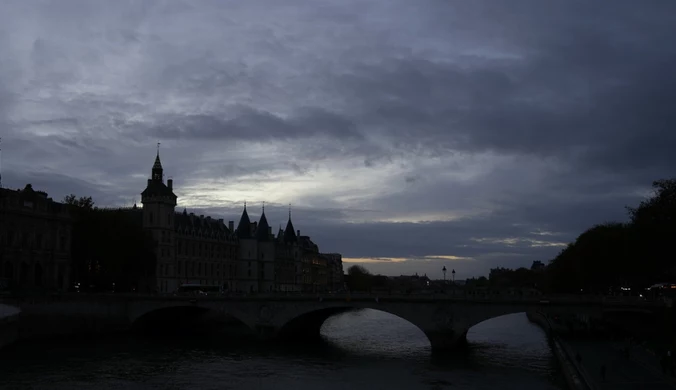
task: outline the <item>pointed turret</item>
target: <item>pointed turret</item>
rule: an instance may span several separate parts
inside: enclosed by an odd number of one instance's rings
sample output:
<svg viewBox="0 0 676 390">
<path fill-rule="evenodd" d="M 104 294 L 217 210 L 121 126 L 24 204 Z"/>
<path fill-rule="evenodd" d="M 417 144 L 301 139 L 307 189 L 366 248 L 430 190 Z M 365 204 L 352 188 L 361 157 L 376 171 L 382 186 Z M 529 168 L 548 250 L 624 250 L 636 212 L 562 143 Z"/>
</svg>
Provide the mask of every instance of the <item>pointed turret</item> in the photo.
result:
<svg viewBox="0 0 676 390">
<path fill-rule="evenodd" d="M 158 144 L 158 148 L 156 158 L 154 163 L 152 167 L 152 180 L 155 181 L 162 182 L 163 178 L 163 170 L 159 154 L 159 142 Z"/>
<path fill-rule="evenodd" d="M 270 238 L 269 230 L 270 230 L 268 222 L 263 208 L 263 211 L 256 229 L 256 239 L 259 241 L 268 241 Z"/>
<path fill-rule="evenodd" d="M 290 218 L 289 219 L 286 226 L 286 227 L 284 231 L 284 241 L 287 243 L 295 243 L 297 240 L 297 238 L 293 224 Z"/>
<path fill-rule="evenodd" d="M 280 241 L 284 238 L 283 237 L 284 232 L 283 232 L 281 224 L 280 224 L 278 233 L 276 238 L 278 238 L 276 239 Z"/>
<path fill-rule="evenodd" d="M 175 204 L 177 198 L 172 189 L 172 180 L 168 180 L 169 187 L 163 181 L 163 169 L 159 155 L 159 142 L 156 158 L 151 170 L 151 178 L 148 180 L 146 189 L 142 193 L 142 203 L 146 203 L 151 197 L 160 196 L 165 198 L 174 199 L 171 201 Z"/>
<path fill-rule="evenodd" d="M 245 203 L 244 209 L 237 228 L 237 235 L 240 239 L 247 238 L 251 238 L 251 223 L 247 211 Z"/>
</svg>

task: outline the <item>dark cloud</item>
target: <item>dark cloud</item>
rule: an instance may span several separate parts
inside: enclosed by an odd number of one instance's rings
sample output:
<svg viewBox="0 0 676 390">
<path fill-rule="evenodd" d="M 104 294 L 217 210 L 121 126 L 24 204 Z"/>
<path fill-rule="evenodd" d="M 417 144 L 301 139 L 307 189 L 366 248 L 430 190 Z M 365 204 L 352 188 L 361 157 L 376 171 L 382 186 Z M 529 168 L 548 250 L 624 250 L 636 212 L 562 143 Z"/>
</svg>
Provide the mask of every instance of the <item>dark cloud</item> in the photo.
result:
<svg viewBox="0 0 676 390">
<path fill-rule="evenodd" d="M 151 130 L 151 134 L 162 139 L 190 139 L 233 140 L 266 141 L 273 139 L 285 140 L 310 137 L 320 135 L 328 135 L 348 141 L 352 138 L 362 139 L 362 135 L 356 131 L 356 125 L 344 116 L 315 107 L 300 109 L 287 119 L 265 111 L 243 106 L 235 106 L 224 109 L 233 117 L 228 118 L 211 115 L 180 115 L 161 118 L 158 124 Z"/>
<path fill-rule="evenodd" d="M 676 160 L 676 116 L 672 107 L 676 99 L 676 47 L 668 44 L 676 31 L 674 2 L 642 4 L 627 0 L 613 1 L 613 6 L 580 0 L 553 3 L 534 0 L 469 2 L 385 0 L 328 0 L 319 5 L 299 0 L 255 0 L 239 3 L 174 1 L 108 2 L 62 0 L 37 3 L 6 1 L 0 19 L 0 135 L 3 139 L 3 184 L 21 188 L 28 182 L 58 199 L 67 194 L 92 195 L 99 204 L 128 205 L 138 200 L 153 161 L 158 140 L 166 175 L 174 178 L 180 207 L 237 221 L 244 200 L 256 205 L 266 200 L 272 223 L 284 223 L 291 202 L 298 227 L 312 236 L 324 250 L 343 252 L 347 257 L 380 259 L 366 265 L 377 272 L 438 274 L 442 264 L 457 264 L 458 276 L 485 273 L 490 266 L 518 266 L 553 257 L 564 243 L 594 223 L 626 219 L 624 206 L 637 204 L 652 180 L 672 175 Z"/>
</svg>

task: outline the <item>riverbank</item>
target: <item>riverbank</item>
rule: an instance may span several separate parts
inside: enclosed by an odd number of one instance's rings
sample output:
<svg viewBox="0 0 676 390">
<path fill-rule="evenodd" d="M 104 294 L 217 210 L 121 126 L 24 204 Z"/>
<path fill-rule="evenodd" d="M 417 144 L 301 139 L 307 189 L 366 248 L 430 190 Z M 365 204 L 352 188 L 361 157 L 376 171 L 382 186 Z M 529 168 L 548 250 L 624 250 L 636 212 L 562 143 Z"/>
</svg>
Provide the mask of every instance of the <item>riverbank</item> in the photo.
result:
<svg viewBox="0 0 676 390">
<path fill-rule="evenodd" d="M 8 305 L 0 304 L 0 349 L 18 340 L 19 318 L 21 311 L 17 308 Z"/>
<path fill-rule="evenodd" d="M 560 361 L 562 370 L 567 383 L 572 390 L 584 389 L 597 390 L 649 389 L 654 390 L 663 390 L 676 389 L 676 380 L 661 369 L 659 357 L 651 353 L 642 346 L 597 335 L 597 337 L 575 337 L 569 334 L 563 326 L 551 322 L 544 316 L 538 313 L 528 313 L 529 320 L 543 328 L 550 336 L 553 352 Z"/>
<path fill-rule="evenodd" d="M 534 312 L 526 312 L 528 320 L 540 326 L 546 332 L 552 346 L 552 351 L 559 362 L 564 379 L 568 386 L 572 390 L 588 390 L 592 389 L 585 379 L 583 374 L 576 366 L 573 357 L 561 342 L 557 334 L 556 326 L 551 324 L 549 320 L 542 314 Z"/>
</svg>

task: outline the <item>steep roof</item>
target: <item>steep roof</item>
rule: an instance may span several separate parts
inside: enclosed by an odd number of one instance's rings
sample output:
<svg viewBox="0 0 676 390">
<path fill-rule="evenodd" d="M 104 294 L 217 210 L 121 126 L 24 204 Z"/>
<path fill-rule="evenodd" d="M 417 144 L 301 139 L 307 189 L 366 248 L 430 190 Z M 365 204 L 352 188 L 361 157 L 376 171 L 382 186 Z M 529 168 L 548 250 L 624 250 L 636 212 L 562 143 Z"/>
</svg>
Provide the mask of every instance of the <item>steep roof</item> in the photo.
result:
<svg viewBox="0 0 676 390">
<path fill-rule="evenodd" d="M 152 169 L 162 169 L 161 160 L 160 162 L 159 151 L 154 162 Z"/>
<path fill-rule="evenodd" d="M 293 224 L 290 218 L 289 219 L 286 226 L 286 227 L 284 231 L 284 241 L 287 243 L 293 243 L 297 241 L 297 238 Z"/>
<path fill-rule="evenodd" d="M 230 233 L 228 228 L 221 220 L 210 218 L 211 217 L 202 218 L 193 214 L 189 214 L 185 211 L 175 213 L 175 230 L 183 229 L 186 230 L 191 229 L 214 232 Z"/>
<path fill-rule="evenodd" d="M 256 239 L 259 241 L 269 241 L 270 239 L 269 229 L 269 225 L 264 211 L 263 211 L 260 218 L 256 231 Z"/>
<path fill-rule="evenodd" d="M 170 189 L 163 183 L 161 181 L 151 180 L 148 184 L 146 188 L 141 194 L 143 196 L 168 196 L 176 199 L 177 197 L 171 189 Z"/>
<path fill-rule="evenodd" d="M 246 208 L 246 204 L 237 227 L 237 236 L 240 238 L 251 238 L 251 224 Z"/>
</svg>

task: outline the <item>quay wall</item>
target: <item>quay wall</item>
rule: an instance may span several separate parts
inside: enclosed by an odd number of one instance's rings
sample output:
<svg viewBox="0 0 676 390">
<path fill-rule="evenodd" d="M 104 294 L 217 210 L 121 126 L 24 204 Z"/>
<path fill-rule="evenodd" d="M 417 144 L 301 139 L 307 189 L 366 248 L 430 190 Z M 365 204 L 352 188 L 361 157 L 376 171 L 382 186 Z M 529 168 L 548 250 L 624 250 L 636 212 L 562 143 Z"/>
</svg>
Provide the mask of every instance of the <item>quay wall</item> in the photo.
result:
<svg viewBox="0 0 676 390">
<path fill-rule="evenodd" d="M 0 303 L 0 349 L 18 340 L 19 336 L 19 317 L 21 312 L 18 308 Z"/>
<path fill-rule="evenodd" d="M 528 320 L 538 325 L 545 331 L 550 341 L 552 350 L 558 361 L 564 378 L 570 390 L 590 390 L 591 388 L 581 372 L 580 373 L 573 361 L 573 357 L 568 355 L 566 348 L 561 344 L 562 342 L 557 335 L 557 329 L 550 322 L 544 314 L 536 311 L 530 311 L 526 313 Z"/>
</svg>

